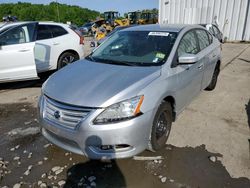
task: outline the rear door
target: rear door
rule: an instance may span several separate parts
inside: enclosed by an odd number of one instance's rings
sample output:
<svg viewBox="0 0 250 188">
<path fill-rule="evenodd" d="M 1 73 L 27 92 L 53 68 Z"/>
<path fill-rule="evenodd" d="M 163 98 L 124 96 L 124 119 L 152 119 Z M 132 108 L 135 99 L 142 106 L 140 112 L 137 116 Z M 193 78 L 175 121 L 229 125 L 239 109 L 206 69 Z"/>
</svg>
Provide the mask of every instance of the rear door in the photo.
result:
<svg viewBox="0 0 250 188">
<path fill-rule="evenodd" d="M 0 34 L 0 60 L 1 58 L 0 65 L 0 82 L 13 81 L 31 79 L 37 78 L 37 74 L 35 60 L 34 55 L 35 37 L 34 39 L 35 30 L 37 23 L 33 21 L 32 23 L 28 23 L 12 27 L 5 31 Z"/>
<path fill-rule="evenodd" d="M 214 46 L 212 45 L 213 37 L 205 30 L 201 29 L 197 29 L 196 32 L 199 43 L 200 49 L 201 50 L 200 55 L 204 58 L 202 59 L 204 68 L 204 72 L 203 76 L 201 89 L 202 89 L 206 88 L 209 84 L 212 78 L 213 73 L 217 60 L 217 58 Z"/>
<path fill-rule="evenodd" d="M 68 32 L 62 27 L 57 25 L 47 24 L 39 24 L 37 34 L 37 39 L 35 47 L 35 57 L 38 70 L 38 72 L 41 72 L 49 70 L 56 69 L 57 67 L 57 63 L 59 56 L 66 48 L 67 47 L 64 35 L 68 34 Z"/>
<path fill-rule="evenodd" d="M 47 25 L 39 24 L 38 26 L 36 39 L 35 50 L 35 59 L 37 66 L 37 71 L 40 72 L 46 71 L 50 69 L 50 63 L 53 56 L 53 39 L 52 41 L 53 36 Z"/>
</svg>

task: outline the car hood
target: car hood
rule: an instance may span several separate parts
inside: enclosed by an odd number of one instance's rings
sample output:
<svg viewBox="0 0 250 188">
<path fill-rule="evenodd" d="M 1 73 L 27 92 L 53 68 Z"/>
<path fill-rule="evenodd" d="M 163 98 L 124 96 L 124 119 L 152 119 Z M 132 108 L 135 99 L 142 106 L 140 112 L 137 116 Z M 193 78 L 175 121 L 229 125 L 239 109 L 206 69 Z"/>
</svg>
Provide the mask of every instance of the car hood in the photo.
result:
<svg viewBox="0 0 250 188">
<path fill-rule="evenodd" d="M 116 65 L 93 62 L 84 59 L 67 66 L 64 68 L 58 71 L 50 77 L 44 85 L 42 90 L 44 94 L 53 99 L 64 103 L 78 106 L 91 107 L 106 107 L 114 103 L 136 96 L 141 89 L 142 89 L 155 79 L 160 76 L 161 70 L 161 66 L 155 66 L 145 67 Z"/>
</svg>

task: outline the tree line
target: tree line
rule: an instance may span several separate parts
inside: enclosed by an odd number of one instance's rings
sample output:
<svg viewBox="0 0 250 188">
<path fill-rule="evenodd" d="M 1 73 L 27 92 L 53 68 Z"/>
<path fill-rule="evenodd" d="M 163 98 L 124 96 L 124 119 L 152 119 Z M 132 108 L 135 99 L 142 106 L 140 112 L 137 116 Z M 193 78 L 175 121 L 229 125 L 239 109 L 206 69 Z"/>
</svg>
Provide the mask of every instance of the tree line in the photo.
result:
<svg viewBox="0 0 250 188">
<path fill-rule="evenodd" d="M 50 21 L 61 22 L 65 23 L 68 21 L 79 26 L 91 20 L 95 20 L 100 14 L 99 12 L 85 8 L 81 8 L 83 7 L 69 5 L 52 2 L 51 3 L 47 5 L 41 4 L 36 4 L 17 2 L 19 3 L 6 3 L 0 4 L 0 18 L 2 18 L 9 15 L 17 17 L 19 21 Z"/>
</svg>

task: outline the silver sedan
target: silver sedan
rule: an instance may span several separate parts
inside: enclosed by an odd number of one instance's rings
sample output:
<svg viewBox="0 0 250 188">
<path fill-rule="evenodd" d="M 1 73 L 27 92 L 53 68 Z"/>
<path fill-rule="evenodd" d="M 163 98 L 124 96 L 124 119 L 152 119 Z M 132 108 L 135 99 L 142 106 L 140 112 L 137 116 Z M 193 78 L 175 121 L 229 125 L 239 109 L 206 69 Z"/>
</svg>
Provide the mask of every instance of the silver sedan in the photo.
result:
<svg viewBox="0 0 250 188">
<path fill-rule="evenodd" d="M 154 151 L 161 149 L 166 143 L 169 136 L 172 124 L 188 104 L 204 89 L 214 90 L 220 70 L 221 54 L 220 43 L 203 27 L 196 25 L 147 25 L 133 27 L 117 32 L 106 40 L 87 57 L 56 72 L 43 84 L 39 105 L 42 133 L 49 141 L 67 150 L 96 159 L 124 158 L 133 156 L 147 149 Z"/>
</svg>

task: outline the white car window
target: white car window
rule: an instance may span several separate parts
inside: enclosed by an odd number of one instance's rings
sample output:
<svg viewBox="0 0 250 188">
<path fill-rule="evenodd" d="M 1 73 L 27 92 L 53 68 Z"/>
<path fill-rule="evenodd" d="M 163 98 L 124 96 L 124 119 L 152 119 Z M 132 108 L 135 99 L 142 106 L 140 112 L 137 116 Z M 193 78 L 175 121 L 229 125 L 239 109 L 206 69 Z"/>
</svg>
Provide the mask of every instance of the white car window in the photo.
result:
<svg viewBox="0 0 250 188">
<path fill-rule="evenodd" d="M 30 39 L 28 30 L 27 26 L 22 26 L 24 27 L 17 27 L 10 30 L 4 33 L 0 36 L 0 44 L 3 45 L 9 45 L 25 43 L 30 42 Z"/>
<path fill-rule="evenodd" d="M 38 25 L 37 36 L 37 40 L 43 40 L 53 38 L 52 32 L 50 31 L 47 25 Z"/>
<path fill-rule="evenodd" d="M 49 25 L 47 26 L 50 31 L 52 32 L 53 36 L 53 37 L 57 37 L 62 36 L 68 33 L 65 29 L 60 26 L 53 25 Z"/>
</svg>

